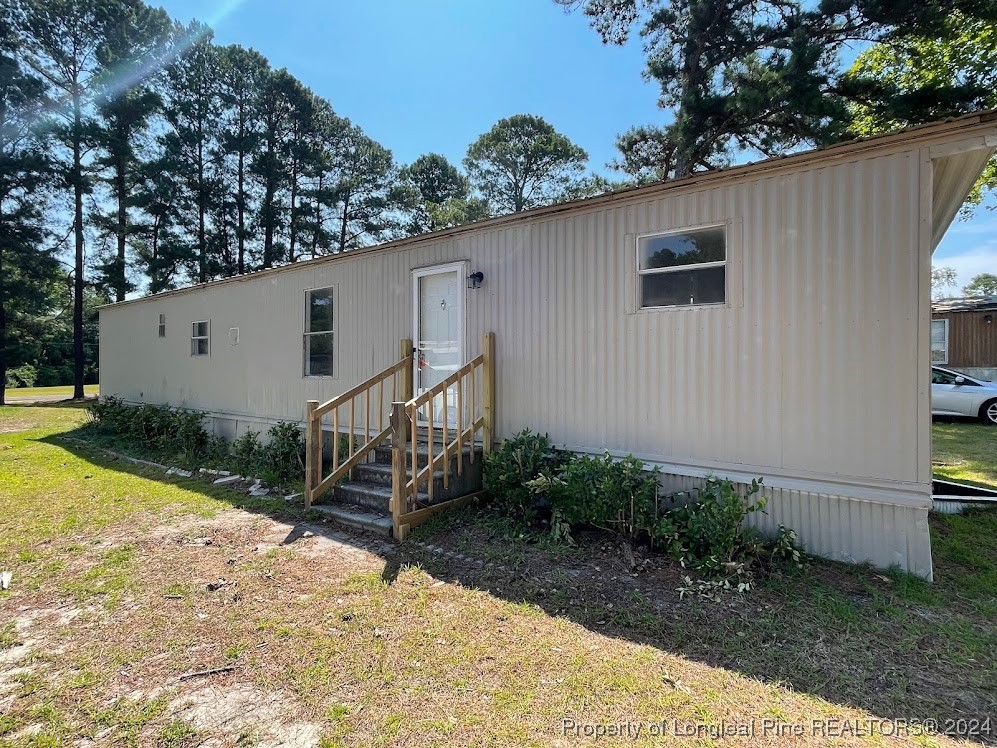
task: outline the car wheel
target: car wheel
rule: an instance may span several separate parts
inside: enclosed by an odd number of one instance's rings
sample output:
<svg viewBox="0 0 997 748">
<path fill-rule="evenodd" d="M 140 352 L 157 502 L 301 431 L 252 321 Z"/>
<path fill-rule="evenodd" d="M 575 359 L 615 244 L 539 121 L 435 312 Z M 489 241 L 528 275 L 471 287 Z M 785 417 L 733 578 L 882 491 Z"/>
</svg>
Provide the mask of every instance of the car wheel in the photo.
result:
<svg viewBox="0 0 997 748">
<path fill-rule="evenodd" d="M 984 403 L 981 407 L 979 413 L 979 419 L 984 423 L 988 425 L 997 425 L 997 398 Z"/>
</svg>

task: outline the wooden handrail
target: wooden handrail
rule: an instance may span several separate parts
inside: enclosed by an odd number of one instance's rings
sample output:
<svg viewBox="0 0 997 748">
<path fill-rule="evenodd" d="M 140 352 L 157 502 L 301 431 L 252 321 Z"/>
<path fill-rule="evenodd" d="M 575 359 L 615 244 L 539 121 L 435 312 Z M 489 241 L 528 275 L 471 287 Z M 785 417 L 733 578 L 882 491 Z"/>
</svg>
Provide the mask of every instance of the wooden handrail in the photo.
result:
<svg viewBox="0 0 997 748">
<path fill-rule="evenodd" d="M 481 431 L 484 454 L 491 452 L 494 433 L 495 395 L 495 338 L 493 333 L 484 333 L 482 340 L 482 352 L 431 388 L 406 402 L 393 402 L 390 429 L 392 436 L 392 495 L 391 506 L 394 534 L 397 540 L 404 540 L 411 527 L 427 518 L 437 509 L 432 506 L 434 495 L 434 473 L 439 466 L 443 465 L 444 487 L 448 486 L 450 460 L 456 455 L 458 474 L 463 472 L 463 451 L 466 444 L 471 448 L 469 458 L 473 463 L 475 454 L 474 446 L 476 435 Z M 419 410 L 428 404 L 426 419 L 427 433 L 427 464 L 419 469 L 417 446 L 417 421 Z M 443 400 L 442 417 L 442 449 L 435 455 L 434 402 L 442 395 Z M 481 414 L 475 413 L 476 393 L 476 372 L 480 369 L 482 374 L 480 402 Z M 422 483 L 427 483 L 427 502 L 423 506 L 418 494 Z M 450 389 L 456 387 L 456 411 L 452 413 Z M 453 439 L 449 419 L 452 414 L 454 418 Z M 406 463 L 411 444 L 410 465 Z M 470 403 L 466 412 L 464 404 Z"/>
<path fill-rule="evenodd" d="M 391 378 L 392 388 L 390 402 L 396 401 L 399 395 L 411 400 L 413 375 L 413 349 L 411 339 L 403 339 L 400 343 L 400 360 L 357 385 L 324 403 L 313 400 L 307 401 L 305 417 L 306 433 L 306 460 L 304 501 L 306 508 L 368 457 L 374 449 L 385 441 L 391 430 L 384 426 L 384 382 Z M 322 417 L 331 412 L 333 417 L 332 473 L 324 477 L 322 454 L 323 450 Z M 348 449 L 344 459 L 340 461 L 339 408 L 349 405 Z M 361 396 L 364 420 L 362 433 L 363 443 L 356 445 L 356 432 L 357 398 Z M 378 426 L 372 435 L 371 410 L 371 396 L 376 387 Z"/>
</svg>

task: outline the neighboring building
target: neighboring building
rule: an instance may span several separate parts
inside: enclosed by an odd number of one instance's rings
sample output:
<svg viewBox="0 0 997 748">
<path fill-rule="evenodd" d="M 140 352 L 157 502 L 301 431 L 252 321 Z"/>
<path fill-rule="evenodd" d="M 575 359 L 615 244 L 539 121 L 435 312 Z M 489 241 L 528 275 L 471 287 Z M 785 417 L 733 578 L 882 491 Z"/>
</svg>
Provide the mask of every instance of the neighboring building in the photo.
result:
<svg viewBox="0 0 997 748">
<path fill-rule="evenodd" d="M 665 489 L 692 488 L 711 472 L 744 483 L 763 476 L 769 501 L 766 514 L 752 518 L 766 532 L 783 524 L 795 529 L 808 551 L 835 559 L 899 567 L 930 578 L 931 435 L 930 390 L 931 255 L 997 144 L 997 114 L 981 113 L 898 133 L 544 208 L 101 308 L 101 391 L 134 402 L 165 403 L 208 411 L 218 432 L 230 436 L 280 420 L 303 421 L 306 399 L 327 400 L 397 361 L 400 338 L 417 340 L 416 388 L 426 387 L 477 353 L 483 332 L 495 332 L 497 439 L 530 427 L 579 452 L 633 454 L 660 468 Z M 366 416 L 360 407 L 351 422 L 361 430 Z"/>
<path fill-rule="evenodd" d="M 960 371 L 974 377 L 997 381 L 997 297 L 943 299 L 932 303 L 931 339 L 932 343 L 932 362 Z"/>
</svg>

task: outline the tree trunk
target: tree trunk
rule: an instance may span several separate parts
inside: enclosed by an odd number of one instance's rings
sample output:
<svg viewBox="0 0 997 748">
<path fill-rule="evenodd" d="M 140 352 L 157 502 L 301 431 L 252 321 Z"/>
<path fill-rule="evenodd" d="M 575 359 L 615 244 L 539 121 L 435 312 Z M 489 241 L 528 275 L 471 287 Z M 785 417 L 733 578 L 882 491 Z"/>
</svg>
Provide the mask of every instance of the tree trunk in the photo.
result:
<svg viewBox="0 0 997 748">
<path fill-rule="evenodd" d="M 85 357 L 83 337 L 84 289 L 84 249 L 82 154 L 82 131 L 81 94 L 78 86 L 73 87 L 73 165 L 72 178 L 74 190 L 74 204 L 75 260 L 73 329 L 74 337 L 74 399 L 84 398 L 84 379 Z"/>
<path fill-rule="evenodd" d="M 0 406 L 5 405 L 5 385 L 7 368 L 6 345 L 6 328 L 5 293 L 3 283 L 4 278 L 3 261 L 3 249 L 0 245 Z M 0 212 L 0 226 L 2 226 L 3 219 L 2 212 Z"/>
<path fill-rule="evenodd" d="M 344 199 L 341 228 L 340 234 L 339 249 L 340 252 L 345 251 L 346 247 L 347 230 L 349 210 L 349 203 L 350 193 L 347 192 Z"/>
<path fill-rule="evenodd" d="M 321 199 L 324 174 L 320 168 L 318 179 L 318 187 L 314 204 L 314 208 L 315 212 L 314 219 L 315 224 L 313 233 L 311 251 L 311 259 L 317 258 L 317 249 L 322 225 L 321 212 Z"/>
<path fill-rule="evenodd" d="M 268 177 L 264 200 L 263 210 L 265 218 L 265 228 L 263 262 L 263 268 L 271 268 L 273 264 L 273 249 L 274 229 L 275 219 L 273 207 L 275 190 L 272 184 L 272 178 Z"/>
<path fill-rule="evenodd" d="M 198 156 L 198 226 L 199 282 L 203 284 L 207 281 L 206 216 L 206 190 L 204 174 L 203 136 L 199 138 L 197 150 Z"/>
<path fill-rule="evenodd" d="M 245 188 L 244 184 L 245 176 L 244 171 L 245 149 L 243 137 L 240 141 L 238 157 L 238 169 L 237 228 L 237 271 L 241 276 L 245 271 Z"/>
<path fill-rule="evenodd" d="M 114 284 L 117 303 L 125 300 L 127 288 L 126 271 L 126 242 L 128 230 L 127 223 L 127 206 L 126 159 L 123 153 L 119 152 L 116 157 L 115 170 L 115 184 L 117 192 L 117 257 Z"/>
<path fill-rule="evenodd" d="M 297 237 L 296 217 L 296 207 L 298 187 L 297 180 L 297 176 L 298 166 L 297 159 L 294 159 L 292 167 L 290 202 L 289 235 L 289 261 L 293 264 L 296 260 L 295 253 L 295 249 Z"/>
</svg>

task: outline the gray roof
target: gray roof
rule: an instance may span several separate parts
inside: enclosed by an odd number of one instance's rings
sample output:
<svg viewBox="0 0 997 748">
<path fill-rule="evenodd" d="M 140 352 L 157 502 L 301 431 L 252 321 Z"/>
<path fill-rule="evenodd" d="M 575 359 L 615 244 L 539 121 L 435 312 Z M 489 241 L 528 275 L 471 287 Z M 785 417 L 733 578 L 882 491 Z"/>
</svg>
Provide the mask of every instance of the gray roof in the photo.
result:
<svg viewBox="0 0 997 748">
<path fill-rule="evenodd" d="M 932 304 L 932 311 L 936 313 L 974 311 L 997 310 L 997 296 L 990 296 L 986 297 L 973 297 L 953 298 L 936 300 Z"/>
</svg>

